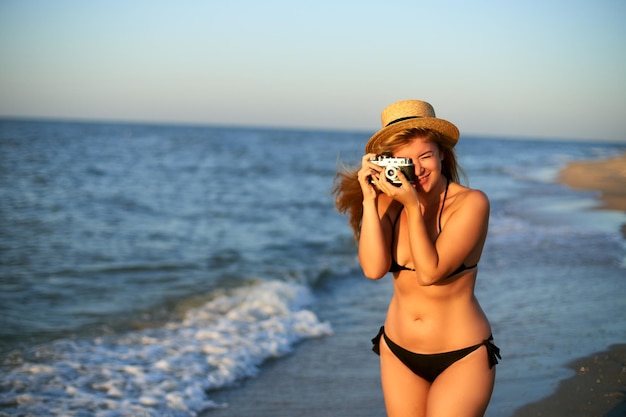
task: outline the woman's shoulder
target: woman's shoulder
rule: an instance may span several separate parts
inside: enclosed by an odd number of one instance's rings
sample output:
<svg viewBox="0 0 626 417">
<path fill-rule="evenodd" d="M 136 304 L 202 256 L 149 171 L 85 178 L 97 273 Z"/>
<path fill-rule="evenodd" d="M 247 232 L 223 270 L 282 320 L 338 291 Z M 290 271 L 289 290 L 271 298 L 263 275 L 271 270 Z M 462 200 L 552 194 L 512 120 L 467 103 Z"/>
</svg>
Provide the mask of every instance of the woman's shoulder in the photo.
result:
<svg viewBox="0 0 626 417">
<path fill-rule="evenodd" d="M 487 195 L 483 191 L 467 187 L 457 183 L 451 183 L 450 185 L 453 191 L 451 197 L 455 197 L 453 203 L 457 208 L 470 206 L 485 207 L 488 209 L 489 205 L 489 200 Z"/>
</svg>

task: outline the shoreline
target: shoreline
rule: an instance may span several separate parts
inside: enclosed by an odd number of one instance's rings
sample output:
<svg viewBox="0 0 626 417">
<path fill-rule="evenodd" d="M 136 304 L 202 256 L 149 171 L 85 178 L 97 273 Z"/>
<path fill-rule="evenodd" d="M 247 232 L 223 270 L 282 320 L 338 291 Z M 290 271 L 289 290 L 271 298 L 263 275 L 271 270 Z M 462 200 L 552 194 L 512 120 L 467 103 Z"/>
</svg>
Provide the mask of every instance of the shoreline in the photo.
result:
<svg viewBox="0 0 626 417">
<path fill-rule="evenodd" d="M 616 344 L 603 351 L 569 362 L 566 367 L 576 372 L 573 376 L 560 381 L 555 392 L 535 402 L 527 404 L 514 411 L 513 417 L 535 417 L 540 416 L 563 417 L 620 417 L 626 415 L 626 344 Z M 570 162 L 558 174 L 557 181 L 573 189 L 598 192 L 600 204 L 596 209 L 626 212 L 626 152 L 618 157 L 599 160 Z M 621 226 L 621 234 L 626 240 L 626 223 Z"/>
<path fill-rule="evenodd" d="M 334 334 L 328 337 L 309 339 L 297 345 L 292 353 L 275 361 L 271 360 L 262 365 L 260 375 L 247 379 L 236 387 L 210 393 L 210 397 L 218 403 L 226 403 L 226 407 L 201 413 L 198 417 L 242 417 L 246 416 L 301 417 L 342 416 L 381 417 L 386 416 L 379 374 L 379 359 L 371 350 L 371 339 L 379 328 L 369 323 L 383 323 L 386 311 L 386 301 L 390 293 L 371 282 L 361 281 L 360 275 L 332 283 L 332 287 L 319 288 L 316 295 L 318 302 L 316 310 L 320 320 L 332 322 Z M 333 307 L 344 302 L 353 314 L 344 314 Z"/>
<path fill-rule="evenodd" d="M 524 405 L 516 410 L 512 417 L 535 417 L 539 416 L 562 417 L 620 417 L 626 415 L 626 344 L 617 344 L 612 346 L 607 350 L 570 362 L 567 367 L 575 371 L 575 375 L 567 379 L 560 381 L 555 393 L 536 402 Z"/>
</svg>

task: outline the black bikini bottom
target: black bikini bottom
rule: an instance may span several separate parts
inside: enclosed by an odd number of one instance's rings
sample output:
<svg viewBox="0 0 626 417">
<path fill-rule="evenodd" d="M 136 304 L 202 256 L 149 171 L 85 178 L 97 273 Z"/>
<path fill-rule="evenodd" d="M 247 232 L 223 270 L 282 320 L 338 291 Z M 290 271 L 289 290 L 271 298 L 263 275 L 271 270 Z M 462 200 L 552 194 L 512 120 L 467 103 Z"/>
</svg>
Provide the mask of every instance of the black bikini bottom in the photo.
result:
<svg viewBox="0 0 626 417">
<path fill-rule="evenodd" d="M 388 338 L 384 332 L 384 327 L 381 327 L 379 332 L 372 342 L 374 345 L 372 350 L 379 355 L 379 350 L 380 338 L 384 337 L 385 341 L 394 355 L 412 371 L 417 375 L 432 383 L 437 377 L 451 365 L 484 345 L 486 346 L 490 369 L 498 363 L 498 358 L 501 359 L 499 348 L 493 344 L 493 337 L 491 336 L 479 344 L 458 350 L 448 352 L 432 354 L 420 354 L 409 351 L 396 344 Z"/>
</svg>

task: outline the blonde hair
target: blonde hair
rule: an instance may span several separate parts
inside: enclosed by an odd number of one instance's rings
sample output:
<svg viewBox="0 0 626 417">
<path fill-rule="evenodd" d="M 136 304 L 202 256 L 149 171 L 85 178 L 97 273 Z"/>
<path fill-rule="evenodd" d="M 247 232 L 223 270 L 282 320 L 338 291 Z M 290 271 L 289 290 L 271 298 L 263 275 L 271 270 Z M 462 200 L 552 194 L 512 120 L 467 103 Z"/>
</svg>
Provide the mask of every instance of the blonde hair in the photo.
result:
<svg viewBox="0 0 626 417">
<path fill-rule="evenodd" d="M 408 128 L 374 144 L 369 141 L 365 148 L 366 153 L 372 153 L 391 156 L 394 150 L 410 143 L 417 139 L 423 139 L 427 142 L 436 144 L 442 156 L 442 174 L 452 182 L 459 182 L 459 171 L 465 176 L 457 162 L 454 146 L 457 142 L 450 138 L 435 131 L 422 128 Z M 353 231 L 355 240 L 359 240 L 363 211 L 363 193 L 357 177 L 360 167 L 353 169 L 342 166 L 334 178 L 332 193 L 335 197 L 335 206 L 340 213 L 349 215 L 349 224 Z"/>
</svg>

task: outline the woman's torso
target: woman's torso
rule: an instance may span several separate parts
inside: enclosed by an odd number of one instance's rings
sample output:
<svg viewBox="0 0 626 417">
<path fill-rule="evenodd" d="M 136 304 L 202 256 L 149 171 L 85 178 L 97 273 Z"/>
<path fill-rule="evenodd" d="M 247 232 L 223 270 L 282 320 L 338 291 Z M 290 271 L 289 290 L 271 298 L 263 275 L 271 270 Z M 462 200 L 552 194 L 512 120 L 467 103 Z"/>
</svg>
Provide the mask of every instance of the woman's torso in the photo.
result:
<svg viewBox="0 0 626 417">
<path fill-rule="evenodd" d="M 390 338 L 406 349 L 421 353 L 434 353 L 455 350 L 479 343 L 487 338 L 491 332 L 489 323 L 474 294 L 474 288 L 477 276 L 477 268 L 470 268 L 458 274 L 444 278 L 440 283 L 429 286 L 422 286 L 418 284 L 414 271 L 401 271 L 393 273 L 394 293 L 388 309 L 385 330 Z M 399 216 L 393 233 L 392 256 L 401 266 L 411 262 L 409 249 L 406 213 L 398 206 L 388 214 L 394 219 Z M 444 229 L 447 220 L 463 201 L 456 196 L 468 189 L 455 184 L 456 192 L 445 202 L 446 206 L 440 217 L 436 215 L 439 209 L 425 213 L 424 219 L 431 239 L 434 243 L 439 233 L 439 219 Z M 486 224 L 484 235 L 464 261 L 464 265 L 475 265 L 479 262 L 486 235 Z"/>
</svg>

